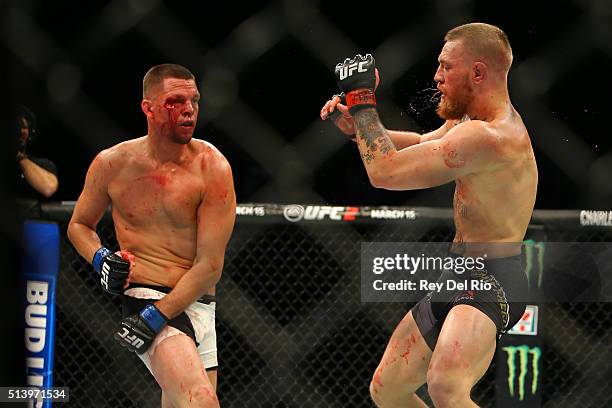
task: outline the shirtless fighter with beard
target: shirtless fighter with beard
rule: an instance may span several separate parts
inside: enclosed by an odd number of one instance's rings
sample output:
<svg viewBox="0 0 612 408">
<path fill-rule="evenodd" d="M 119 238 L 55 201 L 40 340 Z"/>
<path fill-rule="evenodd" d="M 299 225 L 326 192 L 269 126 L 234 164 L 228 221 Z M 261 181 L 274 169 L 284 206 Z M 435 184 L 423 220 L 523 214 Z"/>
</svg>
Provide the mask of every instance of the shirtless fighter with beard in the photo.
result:
<svg viewBox="0 0 612 408">
<path fill-rule="evenodd" d="M 476 407 L 470 396 L 471 389 L 486 371 L 493 357 L 497 339 L 520 319 L 524 311 L 524 303 L 511 301 L 527 291 L 527 281 L 520 263 L 521 244 L 534 208 L 537 186 L 537 169 L 529 135 L 520 116 L 511 104 L 507 86 L 507 77 L 512 61 L 512 51 L 505 33 L 497 27 L 478 22 L 457 27 L 447 32 L 434 79 L 441 94 L 437 113 L 445 122 L 440 128 L 426 134 L 385 130 L 377 115 L 375 93 L 377 74 L 374 57 L 358 55 L 335 66 L 338 83 L 346 98 L 346 106 L 337 95 L 326 103 L 320 113 L 322 120 L 338 109 L 334 122 L 346 135 L 354 135 L 371 183 L 374 187 L 395 190 L 424 189 L 455 181 L 454 216 L 456 233 L 450 254 L 475 256 L 487 253 L 486 272 L 476 277 L 492 283 L 492 290 L 476 294 L 463 291 L 442 291 L 428 294 L 407 314 L 394 331 L 370 385 L 370 395 L 379 408 L 427 406 L 414 394 L 425 382 L 435 407 Z M 453 272 L 443 271 L 440 279 L 452 279 Z"/>
</svg>

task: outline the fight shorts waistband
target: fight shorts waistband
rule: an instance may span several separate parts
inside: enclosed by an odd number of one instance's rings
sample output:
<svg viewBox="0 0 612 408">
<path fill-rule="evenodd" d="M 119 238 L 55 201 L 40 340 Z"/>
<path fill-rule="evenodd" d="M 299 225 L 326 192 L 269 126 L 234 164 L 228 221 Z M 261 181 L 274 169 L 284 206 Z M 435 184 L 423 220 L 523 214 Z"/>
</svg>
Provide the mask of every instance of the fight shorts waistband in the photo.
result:
<svg viewBox="0 0 612 408">
<path fill-rule="evenodd" d="M 167 294 L 173 289 L 168 287 L 162 286 L 152 285 L 137 283 L 130 283 L 126 290 L 134 288 L 146 288 L 158 291 Z M 205 294 L 195 301 L 199 303 L 206 304 L 216 303 L 216 297 L 213 295 Z"/>
</svg>

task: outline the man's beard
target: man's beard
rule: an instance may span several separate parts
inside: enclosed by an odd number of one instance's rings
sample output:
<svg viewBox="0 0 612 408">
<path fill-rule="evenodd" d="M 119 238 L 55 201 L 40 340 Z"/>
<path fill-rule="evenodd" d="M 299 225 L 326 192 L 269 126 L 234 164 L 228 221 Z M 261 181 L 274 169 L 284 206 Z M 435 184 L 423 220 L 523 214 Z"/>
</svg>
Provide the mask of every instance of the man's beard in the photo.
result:
<svg viewBox="0 0 612 408">
<path fill-rule="evenodd" d="M 446 120 L 454 120 L 463 118 L 467 113 L 468 108 L 473 98 L 473 92 L 466 80 L 466 84 L 462 87 L 457 89 L 462 89 L 451 99 L 447 94 L 440 102 L 436 111 L 439 117 Z"/>
</svg>

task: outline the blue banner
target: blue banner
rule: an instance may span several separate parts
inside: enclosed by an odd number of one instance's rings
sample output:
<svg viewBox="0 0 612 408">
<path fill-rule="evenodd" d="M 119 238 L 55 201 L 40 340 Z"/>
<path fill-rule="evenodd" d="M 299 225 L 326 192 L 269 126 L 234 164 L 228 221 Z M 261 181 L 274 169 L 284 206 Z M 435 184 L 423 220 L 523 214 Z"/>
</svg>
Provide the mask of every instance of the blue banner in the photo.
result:
<svg viewBox="0 0 612 408">
<path fill-rule="evenodd" d="M 25 284 L 25 333 L 27 385 L 33 387 L 53 387 L 54 334 L 55 322 L 55 288 L 59 270 L 60 250 L 60 234 L 58 225 L 54 223 L 37 221 L 25 221 L 24 226 L 24 250 L 23 269 Z M 51 406 L 50 400 L 34 402 L 33 406 L 46 408 Z"/>
</svg>

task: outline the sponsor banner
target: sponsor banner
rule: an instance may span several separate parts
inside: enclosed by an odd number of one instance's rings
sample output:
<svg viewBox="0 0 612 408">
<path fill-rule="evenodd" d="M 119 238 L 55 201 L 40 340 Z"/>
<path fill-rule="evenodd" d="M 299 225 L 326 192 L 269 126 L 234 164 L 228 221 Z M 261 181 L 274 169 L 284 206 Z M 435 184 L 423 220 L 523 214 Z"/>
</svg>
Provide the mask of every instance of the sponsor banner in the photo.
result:
<svg viewBox="0 0 612 408">
<path fill-rule="evenodd" d="M 504 298 L 508 302 L 523 302 L 534 304 L 549 302 L 612 302 L 612 276 L 609 272 L 612 258 L 612 242 L 587 243 L 528 241 L 520 243 L 472 243 L 452 248 L 450 243 L 420 242 L 361 242 L 361 298 L 363 302 L 415 302 L 428 295 L 440 300 L 450 292 L 459 297 L 479 298 L 486 302 Z M 537 310 L 532 309 L 533 314 L 524 317 L 531 319 L 517 329 L 523 334 L 537 334 Z M 457 254 L 458 249 L 464 251 L 462 255 Z"/>
<path fill-rule="evenodd" d="M 354 221 L 358 219 L 385 220 L 415 220 L 417 215 L 417 210 L 398 207 L 377 207 L 331 206 L 310 205 L 292 204 L 283 207 L 283 215 L 287 221 L 293 222 L 306 221 L 328 220 L 337 221 Z"/>
<path fill-rule="evenodd" d="M 512 337 L 504 336 L 498 344 L 496 362 L 496 408 L 508 408 L 512 407 L 539 408 L 541 404 L 543 347 L 537 337 L 525 338 L 519 343 L 512 343 Z"/>
<path fill-rule="evenodd" d="M 581 210 L 579 214 L 580 224 L 582 226 L 587 226 L 608 227 L 612 226 L 612 211 L 586 210 Z"/>
<path fill-rule="evenodd" d="M 26 355 L 27 386 L 43 389 L 53 386 L 54 329 L 55 325 L 55 288 L 59 269 L 60 241 L 59 226 L 54 223 L 31 221 L 26 221 L 24 225 L 24 246 L 23 275 L 25 282 L 25 292 L 24 296 L 25 306 L 25 333 Z M 39 407 L 51 407 L 51 401 L 46 399 L 33 402 L 30 406 Z"/>
<path fill-rule="evenodd" d="M 386 221 L 428 219 L 452 223 L 453 217 L 452 209 L 418 207 L 418 208 L 382 206 L 378 207 L 358 206 L 343 206 L 304 204 L 265 204 L 243 203 L 237 205 L 236 214 L 243 217 L 260 217 L 269 216 L 276 217 L 280 216 L 289 222 L 330 220 L 335 221 L 378 220 Z M 612 210 L 549 211 L 535 210 L 531 222 L 548 224 L 552 222 L 574 226 L 577 218 L 581 227 L 612 227 Z"/>
<path fill-rule="evenodd" d="M 266 207 L 262 205 L 236 205 L 236 215 L 241 216 L 249 216 L 262 217 L 266 215 L 266 210 L 265 212 Z"/>
<path fill-rule="evenodd" d="M 400 209 L 402 208 L 394 209 L 382 208 L 378 209 L 374 208 L 370 208 L 369 214 L 371 219 L 396 220 L 402 219 L 411 220 L 416 219 L 416 211 L 411 209 Z"/>
<path fill-rule="evenodd" d="M 526 309 L 520 321 L 516 323 L 514 327 L 507 332 L 508 334 L 521 335 L 536 336 L 538 333 L 538 305 L 526 305 Z"/>
<path fill-rule="evenodd" d="M 306 204 L 290 204 L 286 205 L 272 204 L 257 204 L 247 203 L 237 205 L 236 210 L 236 215 L 240 217 L 260 218 L 261 217 L 280 217 L 284 220 L 293 223 L 302 222 L 323 221 L 344 222 L 378 220 L 384 221 L 388 220 L 392 221 L 413 220 L 417 219 L 417 210 L 404 207 L 373 207 L 341 206 Z"/>
<path fill-rule="evenodd" d="M 537 290 L 541 289 L 544 277 L 544 259 L 546 252 L 546 247 L 547 243 L 543 241 L 537 241 L 532 239 L 528 239 L 523 242 L 524 268 L 529 284 L 530 290 Z"/>
<path fill-rule="evenodd" d="M 283 213 L 286 220 L 290 222 L 298 222 L 303 220 L 310 221 L 314 221 L 327 219 L 334 221 L 354 221 L 360 214 L 360 207 L 331 206 L 309 205 L 304 206 L 297 204 L 284 206 Z"/>
</svg>

